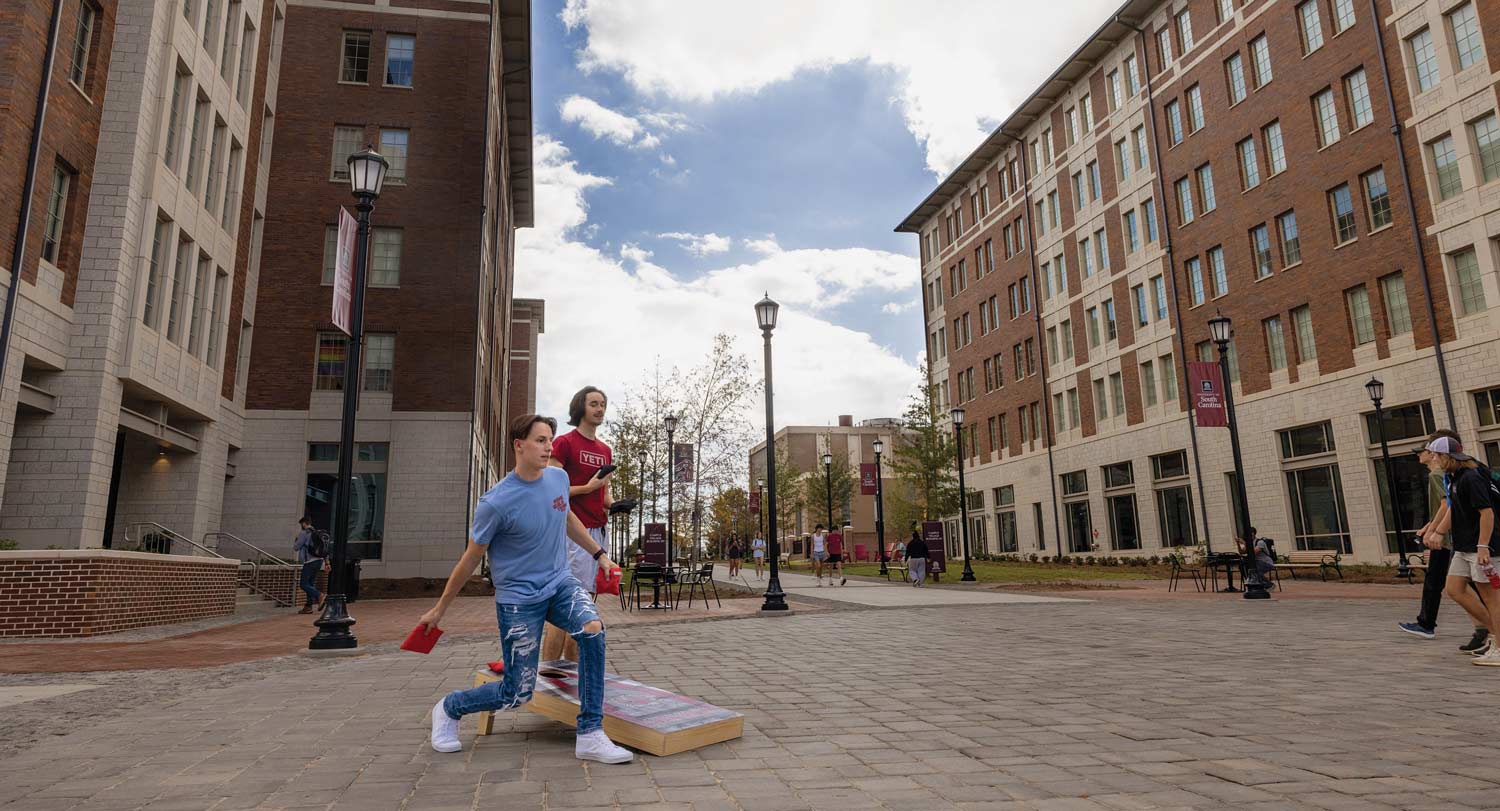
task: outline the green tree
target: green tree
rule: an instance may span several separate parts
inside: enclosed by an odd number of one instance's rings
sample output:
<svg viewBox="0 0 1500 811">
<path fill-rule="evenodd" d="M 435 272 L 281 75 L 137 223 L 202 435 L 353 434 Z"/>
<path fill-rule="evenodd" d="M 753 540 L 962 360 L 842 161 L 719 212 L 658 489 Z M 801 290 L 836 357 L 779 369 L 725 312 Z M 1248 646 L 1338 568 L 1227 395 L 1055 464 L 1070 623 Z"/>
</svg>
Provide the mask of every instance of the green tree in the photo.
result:
<svg viewBox="0 0 1500 811">
<path fill-rule="evenodd" d="M 832 462 L 826 474 L 820 459 L 804 480 L 804 502 L 812 517 L 812 524 L 827 523 L 830 491 L 834 524 L 841 522 L 844 507 L 852 496 L 855 484 L 855 474 L 845 455 L 833 454 Z M 832 436 L 827 433 L 823 447 L 832 448 Z"/>
<path fill-rule="evenodd" d="M 929 383 L 926 365 L 921 370 L 923 385 L 911 398 L 903 418 L 903 435 L 900 449 L 889 462 L 890 477 L 898 481 L 898 486 L 888 488 L 885 498 L 889 539 L 892 532 L 905 536 L 913 522 L 937 519 L 960 512 L 960 496 L 955 465 L 955 443 L 948 420 L 937 412 L 937 386 Z"/>
<path fill-rule="evenodd" d="M 784 439 L 775 444 L 775 482 L 768 482 L 768 486 L 774 488 L 776 503 L 775 517 L 779 542 L 782 550 L 789 548 L 786 544 L 790 531 L 796 526 L 796 516 L 803 506 L 805 493 L 801 480 L 803 472 L 798 470 L 791 462 L 788 445 Z"/>
<path fill-rule="evenodd" d="M 712 500 L 707 518 L 706 539 L 710 555 L 722 557 L 730 539 L 737 536 L 748 549 L 748 539 L 753 535 L 756 524 L 749 510 L 748 494 L 744 489 L 736 486 L 721 490 Z"/>
</svg>

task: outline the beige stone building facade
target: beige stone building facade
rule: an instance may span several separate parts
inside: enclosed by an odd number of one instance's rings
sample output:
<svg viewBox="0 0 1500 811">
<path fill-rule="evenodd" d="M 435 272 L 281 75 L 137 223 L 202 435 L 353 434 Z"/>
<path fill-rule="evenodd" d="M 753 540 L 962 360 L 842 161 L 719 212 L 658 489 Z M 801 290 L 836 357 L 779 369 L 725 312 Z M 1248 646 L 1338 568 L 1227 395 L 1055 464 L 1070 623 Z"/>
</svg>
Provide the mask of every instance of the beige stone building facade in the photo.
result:
<svg viewBox="0 0 1500 811">
<path fill-rule="evenodd" d="M 976 552 L 1147 556 L 1188 545 L 1233 546 L 1232 463 L 1227 430 L 1195 424 L 1186 361 L 1216 360 L 1206 322 L 1218 312 L 1234 320 L 1229 368 L 1244 456 L 1251 523 L 1285 550 L 1325 549 L 1365 562 L 1393 561 L 1399 531 L 1424 522 L 1423 472 L 1409 452 L 1435 427 L 1452 427 L 1492 465 L 1500 461 L 1500 275 L 1496 66 L 1500 64 L 1500 8 L 1471 0 L 1378 0 L 1374 6 L 1342 0 L 1131 0 L 1109 19 L 898 227 L 920 236 L 928 355 L 942 407 L 965 406 L 966 471 Z M 1373 406 L 1363 385 L 1373 376 L 1383 381 L 1400 521 L 1390 505 Z M 956 551 L 957 521 L 949 519 L 950 554 Z"/>
</svg>

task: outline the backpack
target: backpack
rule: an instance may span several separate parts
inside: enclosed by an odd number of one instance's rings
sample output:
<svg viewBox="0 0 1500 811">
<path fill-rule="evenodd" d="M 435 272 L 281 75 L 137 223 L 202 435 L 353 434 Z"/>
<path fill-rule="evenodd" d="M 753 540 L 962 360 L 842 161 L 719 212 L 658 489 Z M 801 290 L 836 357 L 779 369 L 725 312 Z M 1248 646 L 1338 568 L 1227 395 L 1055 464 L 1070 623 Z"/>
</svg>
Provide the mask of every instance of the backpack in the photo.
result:
<svg viewBox="0 0 1500 811">
<path fill-rule="evenodd" d="M 1274 545 L 1274 540 L 1270 538 L 1257 538 L 1257 542 L 1263 542 L 1273 562 L 1279 560 Z"/>
<path fill-rule="evenodd" d="M 314 558 L 323 559 L 328 557 L 330 549 L 330 537 L 327 531 L 321 530 L 315 530 L 311 536 L 307 550 L 309 555 Z"/>
</svg>

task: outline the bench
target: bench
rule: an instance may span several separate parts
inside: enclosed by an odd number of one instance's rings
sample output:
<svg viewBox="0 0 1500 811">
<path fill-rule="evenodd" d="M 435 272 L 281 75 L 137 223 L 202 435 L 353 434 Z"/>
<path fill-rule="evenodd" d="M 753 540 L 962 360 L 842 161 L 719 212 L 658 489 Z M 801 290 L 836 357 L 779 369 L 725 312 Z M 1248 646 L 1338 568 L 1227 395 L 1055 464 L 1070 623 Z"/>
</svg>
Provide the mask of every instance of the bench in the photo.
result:
<svg viewBox="0 0 1500 811">
<path fill-rule="evenodd" d="M 1296 580 L 1296 570 L 1315 568 L 1319 571 L 1320 579 L 1326 580 L 1326 575 L 1329 570 L 1335 571 L 1342 580 L 1342 574 L 1340 566 L 1341 554 L 1335 551 L 1321 550 L 1299 550 L 1286 553 L 1276 565 L 1276 569 L 1287 569 Z"/>
<path fill-rule="evenodd" d="M 1415 583 L 1414 577 L 1416 572 L 1421 571 L 1425 574 L 1429 567 L 1431 550 L 1425 548 L 1420 552 L 1407 553 L 1403 555 L 1408 571 L 1406 577 L 1410 585 Z"/>
</svg>

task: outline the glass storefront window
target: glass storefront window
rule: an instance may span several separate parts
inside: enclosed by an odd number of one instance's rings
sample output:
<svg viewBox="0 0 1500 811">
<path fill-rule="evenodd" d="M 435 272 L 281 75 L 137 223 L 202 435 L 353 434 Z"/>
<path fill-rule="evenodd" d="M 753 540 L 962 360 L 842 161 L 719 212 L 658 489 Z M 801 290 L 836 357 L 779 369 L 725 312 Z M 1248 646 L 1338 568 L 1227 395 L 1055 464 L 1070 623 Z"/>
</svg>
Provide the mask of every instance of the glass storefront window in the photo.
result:
<svg viewBox="0 0 1500 811">
<path fill-rule="evenodd" d="M 1163 547 L 1176 547 L 1196 545 L 1196 530 L 1193 518 L 1189 486 L 1181 486 L 1156 491 L 1159 522 Z"/>
<path fill-rule="evenodd" d="M 1289 471 L 1285 472 L 1295 534 L 1296 548 L 1300 550 L 1334 550 L 1349 554 L 1352 550 L 1347 516 L 1342 495 L 1341 479 L 1336 465 L 1328 465 Z"/>
<path fill-rule="evenodd" d="M 1411 454 L 1391 454 L 1392 469 L 1395 475 L 1397 495 L 1402 521 L 1399 528 L 1393 514 L 1385 465 L 1380 458 L 1373 461 L 1384 522 L 1386 541 L 1386 552 L 1390 554 L 1419 551 L 1421 547 L 1411 542 L 1414 530 L 1426 524 L 1430 518 L 1427 507 L 1427 492 L 1428 470 Z"/>
<path fill-rule="evenodd" d="M 1075 553 L 1082 553 L 1091 552 L 1093 545 L 1091 519 L 1088 501 L 1078 501 L 1064 504 L 1064 512 L 1066 517 L 1069 547 L 1069 551 Z"/>
<path fill-rule="evenodd" d="M 1135 499 L 1134 495 L 1109 496 L 1107 500 L 1112 544 L 1114 550 L 1132 550 L 1141 548 L 1137 520 Z"/>
<path fill-rule="evenodd" d="M 999 553 L 1013 553 L 1018 551 L 1018 543 L 1015 511 L 1005 511 L 996 514 L 996 519 Z"/>
</svg>

